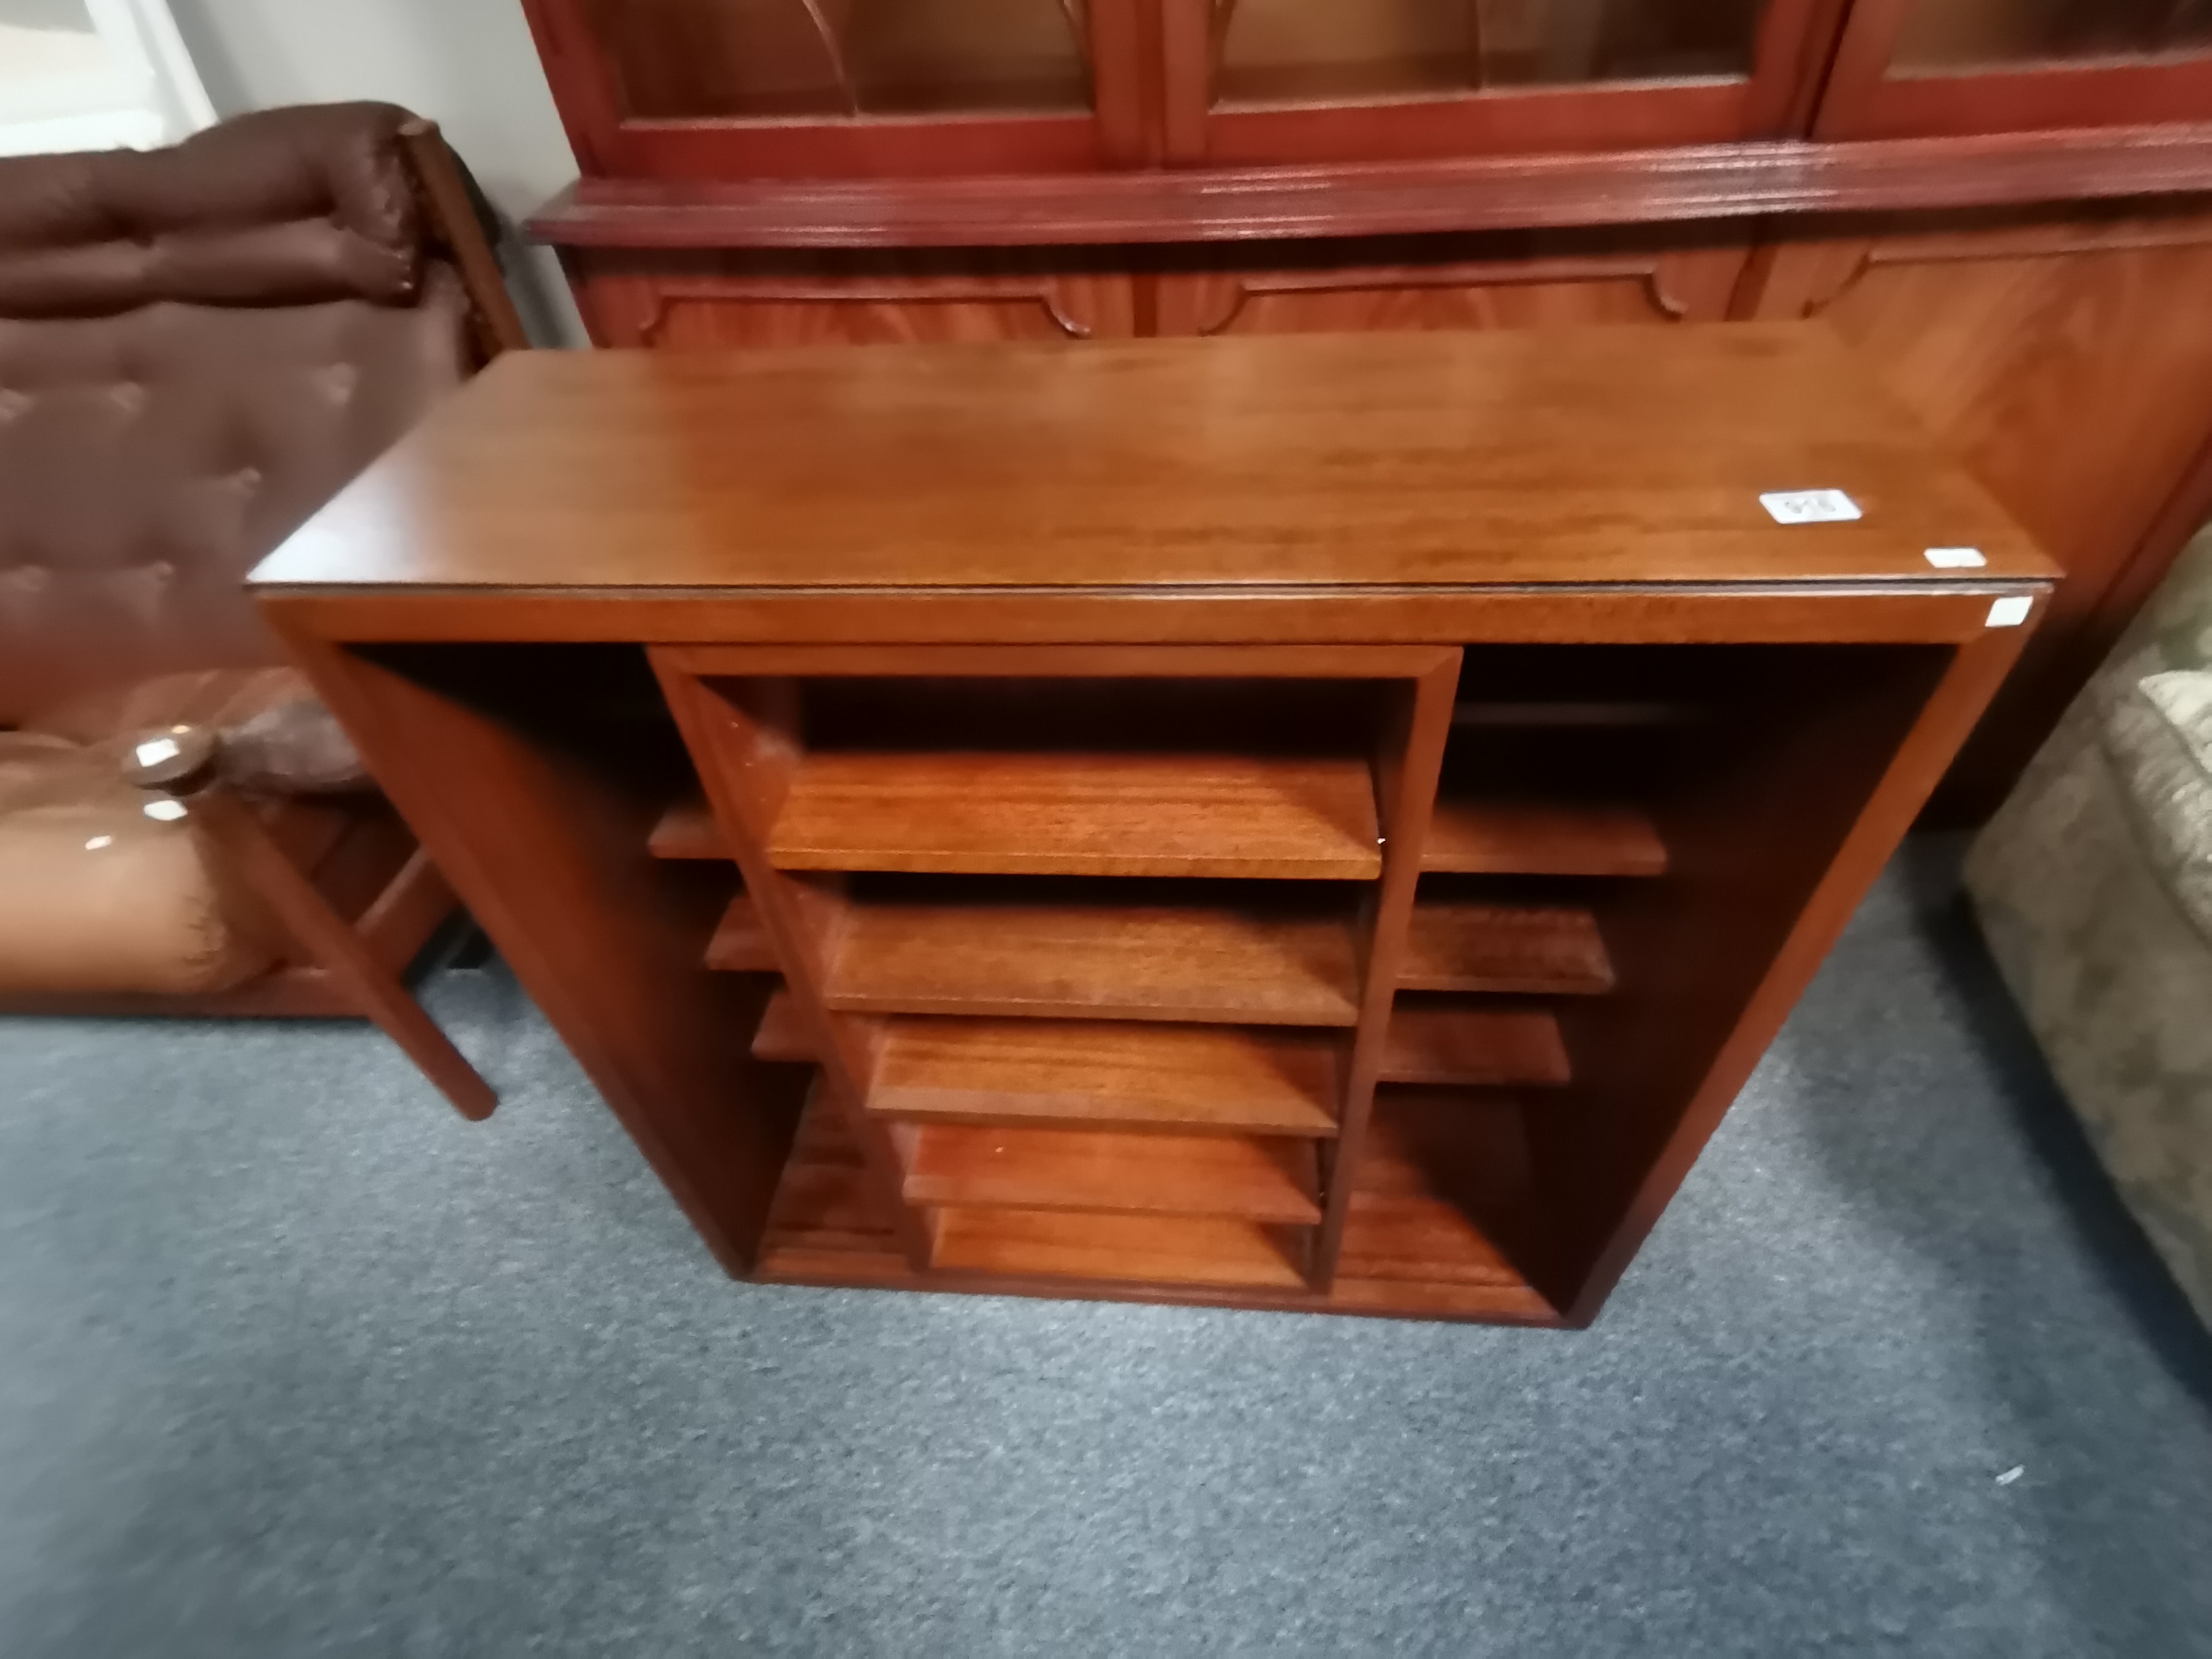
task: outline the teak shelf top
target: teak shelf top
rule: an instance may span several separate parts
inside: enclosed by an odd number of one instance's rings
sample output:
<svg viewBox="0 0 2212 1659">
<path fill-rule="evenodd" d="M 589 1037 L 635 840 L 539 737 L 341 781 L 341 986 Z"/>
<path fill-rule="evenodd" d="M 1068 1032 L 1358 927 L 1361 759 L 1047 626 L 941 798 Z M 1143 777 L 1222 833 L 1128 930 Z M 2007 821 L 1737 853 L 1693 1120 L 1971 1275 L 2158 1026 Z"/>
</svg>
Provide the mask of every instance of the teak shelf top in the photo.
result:
<svg viewBox="0 0 2212 1659">
<path fill-rule="evenodd" d="M 1822 325 L 1732 325 L 1702 327 L 775 350 L 728 355 L 610 351 L 509 353 L 451 399 L 258 567 L 257 585 L 603 590 L 1273 587 L 2045 580 L 2054 573 L 2027 538 Z M 1864 513 L 1859 521 L 1781 526 L 1760 504 L 1763 493 L 1842 489 Z M 1926 549 L 1978 547 L 1986 567 L 1948 573 L 1930 568 Z"/>
</svg>

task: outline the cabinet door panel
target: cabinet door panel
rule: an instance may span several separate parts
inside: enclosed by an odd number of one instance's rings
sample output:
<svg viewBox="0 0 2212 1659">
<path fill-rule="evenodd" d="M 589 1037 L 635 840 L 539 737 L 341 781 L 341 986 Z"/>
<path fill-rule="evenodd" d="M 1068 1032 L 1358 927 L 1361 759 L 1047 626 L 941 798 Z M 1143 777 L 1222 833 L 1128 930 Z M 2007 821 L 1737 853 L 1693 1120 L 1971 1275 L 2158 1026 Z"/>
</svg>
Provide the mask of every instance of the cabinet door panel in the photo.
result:
<svg viewBox="0 0 2212 1659">
<path fill-rule="evenodd" d="M 1055 0 L 584 0 L 582 15 L 611 66 L 625 116 L 645 119 L 706 119 L 1082 110 L 1089 104 L 1081 15 Z"/>
<path fill-rule="evenodd" d="M 1819 113 L 1816 131 L 1829 138 L 1893 137 L 2202 120 L 2212 105 L 2212 6 L 2204 0 L 1854 0 Z"/>
<path fill-rule="evenodd" d="M 1844 0 L 1161 0 L 1162 118 L 1168 157 L 1234 165 L 1724 141 L 1803 131 Z"/>
<path fill-rule="evenodd" d="M 1904 18 L 1891 63 L 1896 73 L 1912 74 L 2025 62 L 2052 62 L 2186 53 L 2212 48 L 2212 4 L 2204 0 L 1914 0 Z"/>
<path fill-rule="evenodd" d="M 1012 250 L 1001 252 L 826 254 L 575 254 L 569 265 L 578 301 L 598 344 L 689 349 L 809 345 L 1125 337 L 1134 331 L 1134 289 L 1130 276 L 1046 251 Z"/>
<path fill-rule="evenodd" d="M 1211 249 L 1189 267 L 1164 270 L 1158 280 L 1157 320 L 1162 334 L 1268 333 L 1511 328 L 1718 319 L 1725 316 L 1748 250 L 1723 243 L 1655 244 L 1649 232 L 1624 234 L 1607 232 L 1437 239 L 1391 239 L 1276 249 Z"/>
<path fill-rule="evenodd" d="M 522 0 L 564 123 L 586 173 L 702 178 L 1078 171 L 1146 160 L 1145 78 L 1133 0 Z"/>
<path fill-rule="evenodd" d="M 1995 222 L 1952 230 L 1911 233 L 1894 226 L 1854 227 L 1857 234 L 1788 244 L 1761 256 L 1751 308 L 1760 317 L 1822 317 L 1871 356 L 1899 397 L 1952 446 L 2067 573 L 2041 630 L 1938 799 L 1939 816 L 1966 823 L 1987 815 L 2129 618 L 2125 613 L 2163 564 L 2178 550 L 2151 535 L 2212 434 L 2212 311 L 2201 298 L 2212 284 L 2212 212 L 2146 217 Z"/>
</svg>

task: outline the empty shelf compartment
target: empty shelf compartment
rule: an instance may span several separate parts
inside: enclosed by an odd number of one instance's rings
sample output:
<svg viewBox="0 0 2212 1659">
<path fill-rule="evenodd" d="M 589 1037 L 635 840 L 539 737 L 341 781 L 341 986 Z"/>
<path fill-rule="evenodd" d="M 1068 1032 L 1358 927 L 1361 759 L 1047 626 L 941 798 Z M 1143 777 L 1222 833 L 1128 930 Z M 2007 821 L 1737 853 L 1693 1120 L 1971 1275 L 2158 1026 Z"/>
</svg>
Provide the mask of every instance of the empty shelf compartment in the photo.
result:
<svg viewBox="0 0 2212 1659">
<path fill-rule="evenodd" d="M 1524 1280 L 1511 1255 L 1526 1250 L 1537 1221 L 1521 1102 L 1510 1096 L 1484 1097 L 1438 1091 L 1385 1089 L 1376 1097 L 1358 1173 L 1351 1194 L 1336 1279 L 1340 1295 L 1355 1280 L 1412 1281 L 1437 1285 L 1519 1286 Z"/>
<path fill-rule="evenodd" d="M 916 1130 L 905 1171 L 904 1197 L 916 1205 L 1164 1213 L 1310 1224 L 1321 1219 L 1314 1142 L 1304 1139 L 1000 1126 L 932 1124 Z"/>
<path fill-rule="evenodd" d="M 1364 759 L 1200 753 L 823 751 L 806 755 L 774 827 L 768 850 L 772 862 L 786 869 L 1116 876 L 1201 876 L 1370 880 L 1381 872 L 1371 771 Z"/>
<path fill-rule="evenodd" d="M 1271 1028 L 1073 1021 L 907 1018 L 884 1021 L 868 1098 L 869 1109 L 896 1118 L 953 1122 L 1015 1120 L 1067 1127 L 1206 1129 L 1322 1137 L 1336 1133 L 1340 1034 Z"/>
</svg>

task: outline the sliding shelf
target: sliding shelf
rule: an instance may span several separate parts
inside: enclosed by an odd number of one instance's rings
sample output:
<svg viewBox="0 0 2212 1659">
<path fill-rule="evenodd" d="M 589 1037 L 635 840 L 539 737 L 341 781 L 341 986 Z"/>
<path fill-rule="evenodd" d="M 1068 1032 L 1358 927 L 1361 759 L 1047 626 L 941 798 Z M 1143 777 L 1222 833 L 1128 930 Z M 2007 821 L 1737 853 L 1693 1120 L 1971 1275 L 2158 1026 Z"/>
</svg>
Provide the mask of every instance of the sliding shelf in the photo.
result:
<svg viewBox="0 0 2212 1659">
<path fill-rule="evenodd" d="M 799 1008 L 787 985 L 779 987 L 772 994 L 763 1012 L 750 1049 L 756 1059 L 778 1062 L 813 1062 L 817 1059 L 812 1042 L 805 1031 Z"/>
<path fill-rule="evenodd" d="M 674 860 L 728 860 L 731 857 L 711 811 L 702 797 L 694 794 L 678 798 L 665 809 L 650 833 L 647 846 L 652 857 Z"/>
<path fill-rule="evenodd" d="M 1083 1021 L 915 1018 L 884 1021 L 867 1103 L 870 1110 L 886 1116 L 926 1122 L 1030 1122 L 1073 1127 L 1150 1130 L 1191 1129 L 1311 1137 L 1335 1135 L 1340 1036 L 1281 1029 Z"/>
<path fill-rule="evenodd" d="M 1595 917 L 1588 908 L 1573 905 L 1514 904 L 1436 899 L 1422 895 L 1416 902 L 1398 981 L 1401 989 L 1447 992 L 1599 994 L 1612 989 L 1614 977 Z"/>
<path fill-rule="evenodd" d="M 915 1205 L 1170 1214 L 1311 1225 L 1321 1219 L 1315 1146 L 1310 1139 L 933 1123 L 917 1129 L 905 1169 L 904 1197 Z"/>
<path fill-rule="evenodd" d="M 1529 798 L 1492 798 L 1445 794 L 1437 799 L 1421 861 L 1424 872 L 1628 877 L 1653 877 L 1666 872 L 1667 852 L 1648 816 L 1632 807 Z"/>
<path fill-rule="evenodd" d="M 707 967 L 719 971 L 775 972 L 780 969 L 775 951 L 750 897 L 742 891 L 732 899 L 709 941 L 704 957 Z"/>
<path fill-rule="evenodd" d="M 1563 1085 L 1571 1080 L 1570 1061 L 1554 1016 L 1540 1007 L 1489 1006 L 1460 999 L 1400 999 L 1393 1011 L 1380 1072 L 1382 1082 L 1444 1085 Z"/>
<path fill-rule="evenodd" d="M 1107 1283 L 1156 1283 L 1295 1291 L 1307 1290 L 1298 1231 L 1238 1219 L 1010 1209 L 947 1208 L 937 1211 L 933 1267 L 947 1273 L 1064 1278 Z"/>
<path fill-rule="evenodd" d="M 826 751 L 805 756 L 768 840 L 769 860 L 785 869 L 1147 877 L 1199 876 L 1371 880 L 1381 869 L 1372 774 L 1364 760 L 1212 754 Z"/>
<path fill-rule="evenodd" d="M 971 889 L 957 894 L 846 895 L 824 975 L 824 1002 L 838 1012 L 1352 1026 L 1358 1022 L 1357 922 L 1351 904 L 1291 893 L 1273 884 L 1242 884 L 1257 890 L 1232 897 L 1193 894 L 1188 902 L 1167 902 L 1156 889 L 1125 896 L 1100 891 L 1095 884 L 1085 890 L 1018 893 Z"/>
</svg>

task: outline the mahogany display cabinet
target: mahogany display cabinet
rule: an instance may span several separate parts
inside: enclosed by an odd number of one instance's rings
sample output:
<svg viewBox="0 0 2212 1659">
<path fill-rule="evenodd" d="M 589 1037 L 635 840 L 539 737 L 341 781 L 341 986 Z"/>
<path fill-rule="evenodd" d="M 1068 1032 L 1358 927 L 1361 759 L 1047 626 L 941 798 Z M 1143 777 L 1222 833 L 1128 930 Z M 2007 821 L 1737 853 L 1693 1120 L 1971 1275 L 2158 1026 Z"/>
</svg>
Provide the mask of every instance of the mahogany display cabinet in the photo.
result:
<svg viewBox="0 0 2212 1659">
<path fill-rule="evenodd" d="M 1152 1299 L 1347 1313 L 1577 1324 L 1593 1316 L 2039 620 L 2053 572 L 2030 540 L 1825 329 L 1791 324 L 1615 336 L 1605 331 L 698 354 L 514 354 L 362 477 L 255 574 L 260 602 L 451 880 L 730 1271 L 778 1282 Z"/>
<path fill-rule="evenodd" d="M 1486 329 L 1596 322 L 1638 327 L 1821 317 L 1835 325 L 2068 574 L 2050 619 L 1933 809 L 1954 824 L 1984 817 L 2212 505 L 2212 16 L 2203 0 L 523 0 L 583 176 L 532 227 L 561 251 L 593 339 L 677 349 L 823 343 Z"/>
</svg>

